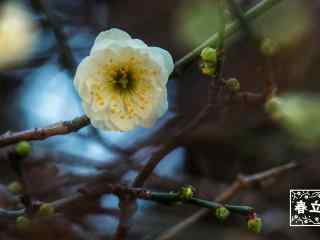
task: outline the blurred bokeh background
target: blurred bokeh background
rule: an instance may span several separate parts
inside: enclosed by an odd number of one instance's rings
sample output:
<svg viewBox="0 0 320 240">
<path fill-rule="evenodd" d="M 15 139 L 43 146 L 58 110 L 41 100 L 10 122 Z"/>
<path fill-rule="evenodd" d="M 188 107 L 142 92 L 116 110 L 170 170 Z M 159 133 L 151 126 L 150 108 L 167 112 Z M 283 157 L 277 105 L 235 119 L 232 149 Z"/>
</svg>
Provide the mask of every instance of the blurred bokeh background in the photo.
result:
<svg viewBox="0 0 320 240">
<path fill-rule="evenodd" d="M 244 218 L 233 216 L 223 225 L 213 218 L 205 218 L 178 235 L 174 239 L 287 239 L 294 240 L 303 238 L 311 240 L 320 238 L 318 228 L 289 228 L 289 188 L 319 188 L 319 135 L 315 134 L 316 140 L 310 143 L 296 137 L 320 130 L 320 116 L 316 115 L 320 107 L 319 95 L 320 53 L 319 45 L 320 37 L 320 2 L 309 0 L 284 0 L 250 25 L 259 36 L 271 38 L 279 44 L 279 49 L 274 59 L 272 70 L 266 66 L 264 59 L 260 52 L 244 34 L 239 33 L 227 40 L 224 78 L 237 77 L 244 91 L 261 92 L 265 81 L 273 71 L 279 94 L 301 95 L 303 104 L 297 108 L 293 102 L 294 113 L 300 115 L 308 108 L 312 113 L 312 120 L 304 119 L 298 135 L 292 134 L 298 128 L 276 123 L 265 112 L 263 106 L 250 106 L 235 104 L 217 109 L 186 137 L 159 165 L 146 186 L 151 189 L 168 191 L 177 189 L 185 184 L 193 185 L 201 197 L 213 198 L 240 173 L 251 174 L 294 160 L 302 164 L 303 168 L 295 170 L 272 185 L 268 183 L 262 188 L 255 188 L 242 193 L 232 202 L 253 205 L 264 220 L 263 233 L 257 236 L 248 232 Z M 63 120 L 68 120 L 83 114 L 79 99 L 73 88 L 74 67 L 88 54 L 95 38 L 99 32 L 112 27 L 120 28 L 151 45 L 158 46 L 170 51 L 176 60 L 201 43 L 216 31 L 216 0 L 165 0 L 159 1 L 137 0 L 100 0 L 54 1 L 26 0 L 22 1 L 1 1 L 0 18 L 0 129 L 2 133 L 43 126 Z M 44 201 L 53 201 L 74 192 L 77 187 L 97 177 L 104 177 L 106 182 L 130 182 L 153 152 L 174 133 L 174 129 L 187 122 L 206 104 L 206 95 L 209 79 L 201 75 L 196 61 L 177 79 L 171 79 L 168 84 L 170 109 L 153 129 L 140 129 L 127 133 L 106 132 L 87 127 L 76 133 L 33 143 L 33 152 L 24 165 L 33 198 Z M 108 194 L 94 201 L 85 201 L 69 208 L 62 214 L 39 226 L 34 232 L 22 236 L 4 224 L 0 224 L 0 239 L 111 239 L 118 222 L 118 199 Z M 196 207 L 165 206 L 139 201 L 139 209 L 133 220 L 129 239 L 152 239 L 196 211 Z M 0 207 L 10 207 L 5 186 L 16 178 L 4 156 L 0 168 Z M 258 0 L 238 0 L 238 4 L 245 10 L 257 4 Z"/>
</svg>

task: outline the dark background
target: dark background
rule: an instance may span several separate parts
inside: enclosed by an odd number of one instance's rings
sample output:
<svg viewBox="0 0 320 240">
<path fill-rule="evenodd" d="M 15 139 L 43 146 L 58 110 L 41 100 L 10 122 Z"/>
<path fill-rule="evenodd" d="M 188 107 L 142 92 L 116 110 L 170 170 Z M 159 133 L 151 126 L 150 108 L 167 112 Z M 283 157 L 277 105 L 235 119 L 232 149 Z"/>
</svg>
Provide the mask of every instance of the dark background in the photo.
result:
<svg viewBox="0 0 320 240">
<path fill-rule="evenodd" d="M 320 183 L 319 176 L 318 148 L 304 149 L 291 144 L 290 136 L 266 115 L 262 106 L 254 107 L 239 104 L 224 106 L 213 112 L 196 128 L 186 136 L 181 146 L 170 153 L 158 166 L 153 177 L 148 181 L 147 188 L 166 191 L 174 190 L 185 184 L 193 184 L 200 196 L 210 198 L 215 196 L 240 173 L 251 174 L 293 160 L 298 161 L 304 167 L 293 171 L 273 184 L 267 182 L 265 187 L 248 190 L 240 194 L 233 202 L 254 206 L 264 221 L 262 234 L 258 236 L 247 232 L 245 219 L 234 215 L 223 225 L 213 217 L 204 219 L 178 235 L 175 239 L 299 239 L 304 238 L 310 240 L 319 238 L 318 228 L 289 228 L 289 188 L 319 188 Z M 201 75 L 196 62 L 178 79 L 171 79 L 168 83 L 170 110 L 153 129 L 140 129 L 127 133 L 102 132 L 93 130 L 89 127 L 70 135 L 54 137 L 46 141 L 33 143 L 33 154 L 24 164 L 33 198 L 44 201 L 52 201 L 67 195 L 98 174 L 104 173 L 108 182 L 130 182 L 150 154 L 165 139 L 169 138 L 175 128 L 190 120 L 206 102 L 206 95 L 209 78 Z M 59 28 L 63 30 L 76 64 L 89 53 L 95 37 L 99 32 L 112 27 L 120 28 L 151 45 L 158 46 L 168 50 L 176 60 L 195 47 L 215 32 L 214 0 L 155 1 L 141 0 L 96 0 L 62 1 L 44 1 Z M 12 131 L 44 126 L 62 120 L 69 120 L 83 113 L 72 85 L 72 71 L 67 59 L 61 57 L 61 50 L 50 25 L 43 21 L 42 12 L 29 1 L 23 1 L 39 26 L 39 38 L 34 44 L 34 52 L 27 61 L 0 72 L 0 102 L 1 132 Z M 257 33 L 278 40 L 281 47 L 274 60 L 275 79 L 280 93 L 295 92 L 319 93 L 319 61 L 320 57 L 319 42 L 319 1 L 303 0 L 285 0 L 252 25 Z M 117 225 L 117 197 L 106 195 L 99 199 L 79 203 L 48 222 L 41 223 L 33 233 L 20 235 L 5 224 L 0 225 L 0 239 L 110 239 Z M 224 78 L 237 77 L 241 83 L 241 88 L 246 91 L 261 92 L 265 80 L 269 76 L 263 58 L 260 53 L 243 34 L 238 34 L 227 42 Z M 129 239 L 153 239 L 161 233 L 187 217 L 198 209 L 194 207 L 176 206 L 161 206 L 152 203 L 139 201 L 139 210 L 133 220 Z M 7 159 L 3 157 L 0 170 L 0 207 L 11 207 L 6 195 L 6 185 L 16 178 L 9 166 Z M 135 155 L 133 162 L 122 161 L 128 149 L 134 149 L 135 143 L 143 141 Z M 259 1 L 243 0 L 238 2 L 245 10 Z M 159 128 L 164 126 L 165 130 L 158 132 Z"/>
</svg>

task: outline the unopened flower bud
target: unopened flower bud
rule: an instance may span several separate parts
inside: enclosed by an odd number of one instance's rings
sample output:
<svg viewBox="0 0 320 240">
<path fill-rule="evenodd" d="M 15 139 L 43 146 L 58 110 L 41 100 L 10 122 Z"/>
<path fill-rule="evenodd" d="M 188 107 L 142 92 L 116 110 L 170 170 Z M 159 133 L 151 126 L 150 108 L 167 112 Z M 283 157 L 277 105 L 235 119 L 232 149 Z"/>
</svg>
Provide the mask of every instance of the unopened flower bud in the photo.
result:
<svg viewBox="0 0 320 240">
<path fill-rule="evenodd" d="M 217 53 L 216 49 L 209 47 L 207 47 L 202 50 L 200 55 L 202 60 L 205 61 L 209 62 L 216 63 L 217 59 Z"/>
<path fill-rule="evenodd" d="M 224 207 L 220 207 L 215 210 L 215 214 L 218 219 L 222 221 L 226 220 L 229 216 L 230 215 L 230 211 L 226 208 Z"/>
<path fill-rule="evenodd" d="M 265 104 L 265 108 L 266 112 L 270 114 L 273 119 L 278 119 L 280 117 L 281 107 L 281 101 L 276 97 L 272 97 L 272 98 L 268 100 Z"/>
<path fill-rule="evenodd" d="M 207 62 L 203 62 L 200 66 L 202 74 L 210 76 L 214 76 L 216 72 L 216 68 L 214 64 Z"/>
<path fill-rule="evenodd" d="M 14 181 L 15 182 L 11 182 L 8 186 L 9 187 L 7 187 L 10 192 L 14 194 L 18 194 L 22 193 L 23 189 L 22 184 L 21 186 L 20 182 Z"/>
<path fill-rule="evenodd" d="M 45 217 L 49 217 L 53 215 L 54 215 L 55 211 L 54 207 L 51 204 L 47 203 L 42 203 L 39 208 L 38 213 L 40 216 Z"/>
<path fill-rule="evenodd" d="M 260 233 L 262 228 L 262 222 L 261 218 L 255 217 L 254 218 L 250 218 L 247 223 L 248 230 L 249 230 L 255 233 Z"/>
<path fill-rule="evenodd" d="M 267 112 L 271 115 L 272 119 L 276 122 L 282 127 L 286 129 L 289 134 L 291 134 L 295 143 L 302 147 L 311 148 L 318 147 L 320 144 L 320 132 L 316 130 L 319 128 L 320 116 L 319 108 L 320 106 L 320 99 L 317 95 L 299 94 L 290 94 L 272 98 L 267 102 L 265 107 Z"/>
<path fill-rule="evenodd" d="M 239 91 L 240 91 L 240 82 L 235 78 L 231 78 L 229 79 L 225 81 L 224 80 L 225 85 L 231 92 L 235 93 Z"/>
<path fill-rule="evenodd" d="M 186 186 L 182 187 L 179 193 L 179 198 L 182 200 L 187 200 L 191 199 L 194 195 L 194 189 L 193 187 L 189 185 L 190 186 Z"/>
<path fill-rule="evenodd" d="M 261 52 L 265 55 L 270 57 L 275 55 L 278 49 L 277 43 L 272 40 L 273 39 L 267 38 L 263 40 L 261 44 Z"/>
<path fill-rule="evenodd" d="M 32 223 L 30 219 L 28 217 L 24 216 L 19 216 L 18 218 L 17 216 L 16 222 L 16 226 L 19 231 L 25 232 L 29 230 Z"/>
<path fill-rule="evenodd" d="M 32 149 L 31 144 L 29 142 L 25 141 L 23 141 L 19 142 L 16 146 L 16 152 L 18 156 L 23 157 L 24 157 L 30 154 Z"/>
</svg>

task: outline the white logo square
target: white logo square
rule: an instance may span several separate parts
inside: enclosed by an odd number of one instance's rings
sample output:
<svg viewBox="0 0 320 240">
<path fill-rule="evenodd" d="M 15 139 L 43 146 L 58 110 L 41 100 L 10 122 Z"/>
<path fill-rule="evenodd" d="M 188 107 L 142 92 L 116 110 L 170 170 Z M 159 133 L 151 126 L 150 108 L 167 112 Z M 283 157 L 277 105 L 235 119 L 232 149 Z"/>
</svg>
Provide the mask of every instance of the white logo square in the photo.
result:
<svg viewBox="0 0 320 240">
<path fill-rule="evenodd" d="M 320 226 L 320 190 L 310 189 L 291 189 L 290 192 L 290 226 Z"/>
</svg>

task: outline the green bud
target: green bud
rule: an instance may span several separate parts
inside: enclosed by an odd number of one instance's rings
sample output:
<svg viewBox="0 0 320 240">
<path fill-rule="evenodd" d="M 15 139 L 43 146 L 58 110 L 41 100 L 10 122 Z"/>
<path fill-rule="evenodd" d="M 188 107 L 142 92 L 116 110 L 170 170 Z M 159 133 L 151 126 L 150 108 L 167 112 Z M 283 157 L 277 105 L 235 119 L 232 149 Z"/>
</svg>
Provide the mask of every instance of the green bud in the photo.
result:
<svg viewBox="0 0 320 240">
<path fill-rule="evenodd" d="M 217 59 L 217 53 L 216 49 L 209 47 L 207 47 L 202 50 L 200 55 L 203 61 L 212 62 L 212 63 L 216 63 Z"/>
<path fill-rule="evenodd" d="M 20 182 L 14 181 L 15 182 L 11 182 L 7 187 L 10 192 L 14 194 L 18 194 L 22 193 L 23 189 L 22 184 L 21 186 Z"/>
<path fill-rule="evenodd" d="M 240 91 L 240 82 L 235 78 L 231 78 L 229 79 L 225 81 L 224 80 L 225 85 L 230 91 L 235 93 L 239 91 Z"/>
<path fill-rule="evenodd" d="M 254 218 L 250 218 L 247 223 L 248 230 L 253 231 L 251 232 L 257 233 L 257 234 L 261 232 L 262 226 L 262 222 L 261 218 L 255 217 Z"/>
<path fill-rule="evenodd" d="M 279 98 L 275 97 L 274 97 L 270 99 L 265 103 L 265 109 L 267 113 L 271 114 L 272 118 L 277 119 L 280 117 L 281 113 L 281 102 Z"/>
<path fill-rule="evenodd" d="M 215 210 L 215 214 L 218 219 L 222 221 L 226 220 L 229 216 L 230 215 L 230 211 L 226 208 L 224 207 L 220 207 Z"/>
<path fill-rule="evenodd" d="M 45 217 L 49 217 L 54 215 L 55 211 L 54 207 L 51 204 L 47 203 L 42 203 L 39 208 L 38 213 L 40 216 Z"/>
<path fill-rule="evenodd" d="M 270 57 L 275 55 L 278 49 L 277 43 L 272 40 L 273 39 L 267 38 L 263 40 L 261 44 L 261 52 L 265 55 Z"/>
<path fill-rule="evenodd" d="M 202 63 L 200 67 L 201 69 L 202 74 L 210 76 L 214 76 L 216 72 L 216 69 L 214 64 L 207 62 L 203 62 L 205 63 Z"/>
<path fill-rule="evenodd" d="M 24 157 L 30 154 L 32 149 L 31 144 L 29 142 L 25 141 L 23 141 L 19 142 L 16 146 L 16 151 L 17 155 L 22 156 L 20 157 Z"/>
<path fill-rule="evenodd" d="M 18 218 L 17 216 L 16 222 L 16 226 L 19 231 L 25 232 L 29 230 L 31 226 L 32 222 L 28 217 L 24 216 L 19 216 Z"/>
<path fill-rule="evenodd" d="M 179 198 L 182 200 L 187 200 L 191 199 L 194 195 L 194 189 L 193 187 L 189 185 L 190 186 L 186 186 L 182 187 L 179 193 Z"/>
<path fill-rule="evenodd" d="M 298 94 L 290 94 L 272 98 L 266 103 L 265 108 L 267 112 L 271 115 L 272 119 L 276 122 L 288 132 L 292 137 L 291 141 L 299 146 L 305 148 L 312 148 L 320 146 L 320 124 L 320 114 L 319 110 L 320 106 L 320 97 L 316 95 Z"/>
</svg>

